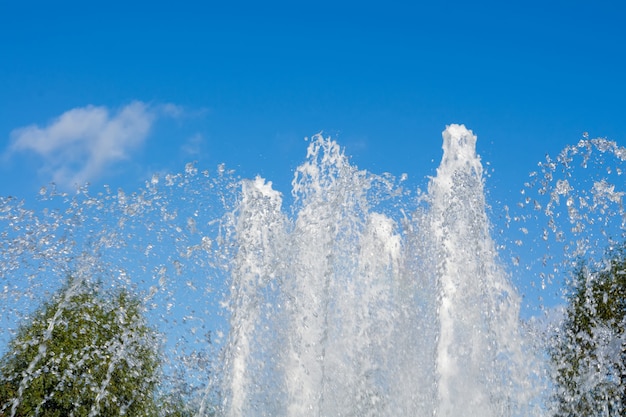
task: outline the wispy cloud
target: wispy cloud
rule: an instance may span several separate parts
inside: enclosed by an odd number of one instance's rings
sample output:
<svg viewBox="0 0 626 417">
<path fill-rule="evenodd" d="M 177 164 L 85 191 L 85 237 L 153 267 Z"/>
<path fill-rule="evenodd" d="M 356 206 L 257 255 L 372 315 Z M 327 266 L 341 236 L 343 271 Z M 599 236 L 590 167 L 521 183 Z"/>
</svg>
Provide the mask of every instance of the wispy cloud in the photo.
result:
<svg viewBox="0 0 626 417">
<path fill-rule="evenodd" d="M 181 147 L 181 151 L 187 156 L 196 157 L 202 154 L 206 142 L 204 138 L 201 133 L 196 133 L 185 141 Z"/>
<path fill-rule="evenodd" d="M 43 171 L 51 176 L 51 180 L 61 187 L 67 188 L 96 179 L 109 167 L 116 162 L 129 159 L 131 154 L 144 143 L 157 117 L 179 114 L 183 110 L 174 105 L 154 107 L 139 101 L 135 101 L 114 112 L 103 106 L 89 106 L 68 110 L 44 127 L 32 125 L 16 129 L 11 132 L 11 144 L 8 150 L 8 157 L 20 152 L 33 152 L 43 159 Z"/>
<path fill-rule="evenodd" d="M 167 103 L 160 106 L 160 109 L 163 114 L 176 118 L 178 118 L 187 113 L 186 112 L 185 110 L 182 106 L 171 103 Z"/>
</svg>

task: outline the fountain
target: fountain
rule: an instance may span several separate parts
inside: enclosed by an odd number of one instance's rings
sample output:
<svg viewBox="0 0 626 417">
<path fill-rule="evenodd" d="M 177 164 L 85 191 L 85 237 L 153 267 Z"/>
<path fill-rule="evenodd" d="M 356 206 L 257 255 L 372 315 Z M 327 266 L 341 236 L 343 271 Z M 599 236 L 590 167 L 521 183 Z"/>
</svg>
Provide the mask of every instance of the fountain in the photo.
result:
<svg viewBox="0 0 626 417">
<path fill-rule="evenodd" d="M 309 140 L 306 161 L 297 168 L 292 185 L 292 203 L 285 209 L 283 196 L 265 178 L 241 179 L 221 165 L 215 172 L 201 171 L 189 163 L 182 174 L 151 177 L 142 190 L 131 194 L 107 188 L 93 196 L 86 187 L 71 195 L 44 188 L 37 208 L 29 209 L 11 197 L 0 200 L 1 243 L 0 278 L 1 322 L 0 355 L 21 324 L 31 319 L 37 307 L 64 284 L 69 275 L 83 283 L 138 293 L 148 322 L 162 338 L 157 347 L 163 356 L 162 389 L 183 399 L 194 415 L 255 416 L 549 416 L 549 370 L 539 345 L 537 326 L 520 319 L 521 297 L 511 279 L 511 266 L 504 262 L 494 240 L 485 200 L 483 169 L 475 148 L 476 136 L 462 125 L 449 125 L 443 133 L 443 158 L 426 191 L 413 196 L 402 178 L 369 173 L 354 167 L 336 142 L 317 134 Z M 532 236 L 529 223 L 541 228 L 540 210 L 525 214 L 528 207 L 548 207 L 548 230 L 567 242 L 555 219 L 559 198 L 571 197 L 574 189 L 555 179 L 555 167 L 547 161 L 538 181 L 527 183 L 519 215 L 510 210 L 512 228 Z M 0 413 L 12 416 L 34 373 L 47 363 L 45 347 L 19 383 L 22 389 Z M 108 357 L 120 353 L 107 346 L 97 354 Z M 603 194 L 619 205 L 615 190 Z M 51 320 L 50 329 L 64 325 L 62 320 Z M 98 387 L 101 397 L 107 397 L 107 384 Z M 622 148 L 614 147 L 610 153 L 619 157 Z M 570 210 L 580 224 L 586 219 Z M 521 268 L 512 273 L 530 274 Z"/>
</svg>

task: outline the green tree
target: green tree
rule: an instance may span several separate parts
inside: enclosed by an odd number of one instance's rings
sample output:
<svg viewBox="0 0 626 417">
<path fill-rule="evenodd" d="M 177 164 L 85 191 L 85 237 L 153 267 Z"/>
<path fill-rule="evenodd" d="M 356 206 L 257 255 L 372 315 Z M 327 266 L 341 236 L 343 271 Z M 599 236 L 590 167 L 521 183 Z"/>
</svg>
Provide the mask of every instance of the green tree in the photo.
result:
<svg viewBox="0 0 626 417">
<path fill-rule="evenodd" d="M 623 245 L 608 255 L 609 260 L 603 267 L 593 269 L 583 264 L 576 270 L 572 281 L 564 320 L 550 352 L 552 362 L 555 366 L 555 416 L 623 416 L 626 408 L 626 246 Z"/>
<path fill-rule="evenodd" d="M 142 314 L 142 303 L 125 290 L 104 291 L 96 284 L 69 279 L 68 284 L 47 303 L 34 314 L 33 320 L 19 328 L 15 337 L 9 344 L 7 352 L 0 361 L 0 416 L 42 416 L 49 417 L 76 416 L 157 416 L 157 402 L 155 395 L 160 364 L 156 334 L 147 324 Z"/>
</svg>

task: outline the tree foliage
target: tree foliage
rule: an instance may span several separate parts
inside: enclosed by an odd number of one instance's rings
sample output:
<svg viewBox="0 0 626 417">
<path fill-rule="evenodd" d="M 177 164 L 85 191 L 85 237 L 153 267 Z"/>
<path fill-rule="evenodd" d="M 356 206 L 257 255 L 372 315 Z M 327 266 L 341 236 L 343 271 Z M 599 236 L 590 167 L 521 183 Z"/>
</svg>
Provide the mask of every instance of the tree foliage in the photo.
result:
<svg viewBox="0 0 626 417">
<path fill-rule="evenodd" d="M 103 291 L 95 284 L 69 279 L 68 284 L 47 303 L 34 314 L 32 321 L 19 328 L 6 353 L 0 361 L 0 416 L 44 416 L 48 417 L 77 416 L 145 416 L 158 414 L 155 396 L 159 368 L 158 345 L 154 331 L 148 326 L 142 314 L 142 303 L 125 290 Z"/>
<path fill-rule="evenodd" d="M 584 264 L 577 268 L 571 283 L 565 318 L 550 353 L 552 362 L 555 366 L 556 406 L 555 416 L 623 416 L 626 410 L 626 247 L 624 245 L 608 255 L 609 260 L 602 268 L 591 268 Z"/>
</svg>

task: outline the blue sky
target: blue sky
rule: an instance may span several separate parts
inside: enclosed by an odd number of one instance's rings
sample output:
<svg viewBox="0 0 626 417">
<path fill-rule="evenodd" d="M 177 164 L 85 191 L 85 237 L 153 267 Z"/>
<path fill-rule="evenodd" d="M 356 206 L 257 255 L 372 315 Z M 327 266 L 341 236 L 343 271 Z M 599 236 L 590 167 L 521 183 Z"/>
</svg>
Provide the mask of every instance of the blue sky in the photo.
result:
<svg viewBox="0 0 626 417">
<path fill-rule="evenodd" d="M 305 157 L 304 137 L 322 131 L 337 138 L 360 167 L 376 172 L 407 173 L 416 180 L 433 173 L 441 156 L 441 132 L 448 123 L 464 123 L 479 136 L 478 151 L 496 172 L 490 182 L 502 194 L 518 188 L 539 159 L 579 139 L 583 132 L 624 142 L 626 131 L 622 126 L 626 108 L 623 70 L 626 59 L 626 7 L 617 2 L 384 2 L 308 2 L 296 3 L 198 2 L 21 2 L 3 2 L 0 8 L 0 147 L 3 156 L 0 194 L 27 198 L 56 177 L 85 179 L 95 185 L 130 186 L 141 183 L 153 171 L 180 171 L 189 159 L 209 168 L 222 161 L 247 177 L 259 173 L 273 180 L 280 191 L 287 192 L 293 169 Z M 101 109 L 110 122 L 135 101 L 145 108 L 133 117 L 146 117 L 144 130 L 134 125 L 118 135 L 99 139 L 112 155 L 95 146 L 92 136 L 64 141 L 63 132 L 53 138 L 43 136 L 53 150 L 42 151 L 34 145 L 15 147 L 23 127 L 49 128 L 61 115 L 73 109 Z"/>
<path fill-rule="evenodd" d="M 303 161 L 307 150 L 303 138 L 322 131 L 338 140 L 359 167 L 375 172 L 407 173 L 416 185 L 423 185 L 441 160 L 441 132 L 449 123 L 463 123 L 478 135 L 478 151 L 493 172 L 488 181 L 490 201 L 514 205 L 527 175 L 545 157 L 580 139 L 584 132 L 626 144 L 626 82 L 623 75 L 626 62 L 626 6 L 616 1 L 556 1 L 328 2 L 215 2 L 211 1 L 147 2 L 49 2 L 24 0 L 0 2 L 0 194 L 33 201 L 40 187 L 53 181 L 68 189 L 77 181 L 87 181 L 97 188 L 105 184 L 133 191 L 155 172 L 181 172 L 188 161 L 198 160 L 198 167 L 211 169 L 222 161 L 246 178 L 260 173 L 287 195 L 295 167 Z"/>
</svg>

